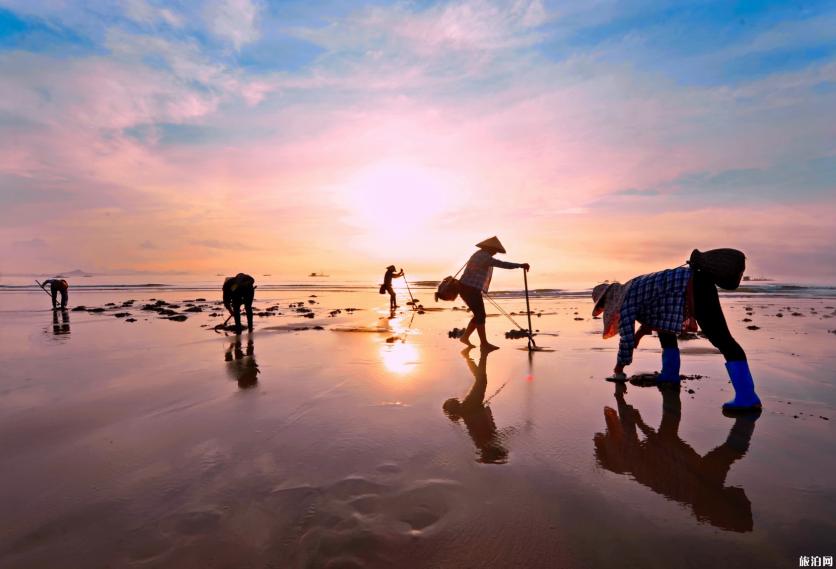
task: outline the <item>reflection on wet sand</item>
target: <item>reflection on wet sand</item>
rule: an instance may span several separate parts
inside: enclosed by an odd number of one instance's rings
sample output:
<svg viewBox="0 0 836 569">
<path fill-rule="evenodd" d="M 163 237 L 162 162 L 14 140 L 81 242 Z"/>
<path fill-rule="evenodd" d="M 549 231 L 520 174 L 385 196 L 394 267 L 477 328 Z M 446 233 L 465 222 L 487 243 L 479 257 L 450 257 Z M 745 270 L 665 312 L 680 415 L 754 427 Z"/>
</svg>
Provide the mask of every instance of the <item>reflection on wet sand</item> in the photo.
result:
<svg viewBox="0 0 836 569">
<path fill-rule="evenodd" d="M 507 462 L 508 450 L 503 446 L 490 408 L 485 400 L 485 396 L 487 385 L 487 358 L 491 351 L 485 350 L 480 352 L 480 358 L 478 366 L 470 356 L 471 349 L 466 349 L 462 353 L 474 378 L 474 382 L 470 390 L 463 400 L 452 398 L 445 401 L 443 407 L 445 414 L 453 421 L 463 420 L 472 439 L 479 452 L 477 462 L 485 463 L 500 464 Z"/>
<path fill-rule="evenodd" d="M 594 435 L 595 457 L 600 466 L 614 473 L 630 475 L 634 480 L 669 499 L 689 506 L 698 520 L 729 531 L 744 532 L 752 531 L 753 523 L 751 503 L 742 488 L 725 486 L 725 481 L 732 464 L 744 456 L 748 450 L 758 416 L 737 417 L 725 442 L 704 456 L 700 455 L 678 436 L 681 414 L 680 392 L 678 387 L 659 388 L 663 396 L 663 414 L 659 427 L 656 431 L 644 423 L 639 412 L 625 401 L 626 385 L 616 385 L 617 412 L 608 406 L 604 408 L 606 432 Z M 640 441 L 637 430 L 645 437 Z"/>
<path fill-rule="evenodd" d="M 396 317 L 393 310 L 390 319 L 380 318 L 380 327 L 393 333 L 379 347 L 379 356 L 384 367 L 388 372 L 400 375 L 405 375 L 415 370 L 420 362 L 420 353 L 416 344 L 406 342 L 407 338 L 412 333 L 411 327 L 414 314 L 405 328 L 400 319 Z"/>
<path fill-rule="evenodd" d="M 52 331 L 53 335 L 66 335 L 70 334 L 70 326 L 69 311 L 65 310 L 60 310 L 61 316 L 61 320 L 60 324 L 58 315 L 59 310 L 52 310 Z"/>
<path fill-rule="evenodd" d="M 239 388 L 244 389 L 255 387 L 258 382 L 258 373 L 260 373 L 254 354 L 254 344 L 252 334 L 247 334 L 247 345 L 245 354 L 242 345 L 241 334 L 236 335 L 234 340 L 230 342 L 225 352 L 224 358 L 227 363 L 227 373 L 238 382 Z"/>
</svg>

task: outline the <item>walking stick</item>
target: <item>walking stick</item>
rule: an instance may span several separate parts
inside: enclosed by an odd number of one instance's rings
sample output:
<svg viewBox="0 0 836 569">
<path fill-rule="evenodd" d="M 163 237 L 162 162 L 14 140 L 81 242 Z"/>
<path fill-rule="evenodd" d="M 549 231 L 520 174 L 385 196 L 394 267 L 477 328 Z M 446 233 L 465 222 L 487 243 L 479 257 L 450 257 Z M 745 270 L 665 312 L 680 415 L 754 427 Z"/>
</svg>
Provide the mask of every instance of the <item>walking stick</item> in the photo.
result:
<svg viewBox="0 0 836 569">
<path fill-rule="evenodd" d="M 528 345 L 529 351 L 536 347 L 536 343 L 534 342 L 532 333 L 531 314 L 529 300 L 529 294 L 527 280 L 527 272 L 524 268 L 524 280 L 525 292 L 526 304 L 528 323 Z"/>
</svg>

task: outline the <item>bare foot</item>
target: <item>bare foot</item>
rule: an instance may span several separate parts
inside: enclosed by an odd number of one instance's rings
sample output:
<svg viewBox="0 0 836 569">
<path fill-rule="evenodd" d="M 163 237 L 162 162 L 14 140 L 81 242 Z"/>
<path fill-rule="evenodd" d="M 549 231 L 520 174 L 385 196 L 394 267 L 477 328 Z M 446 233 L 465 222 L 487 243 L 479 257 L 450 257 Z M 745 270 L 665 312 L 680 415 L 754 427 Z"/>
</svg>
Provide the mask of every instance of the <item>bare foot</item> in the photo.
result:
<svg viewBox="0 0 836 569">
<path fill-rule="evenodd" d="M 497 346 L 487 343 L 488 344 L 483 344 L 480 346 L 480 350 L 484 352 L 487 352 L 496 350 L 501 349 Z"/>
<path fill-rule="evenodd" d="M 472 348 L 476 346 L 470 342 L 468 338 L 462 337 L 458 340 L 469 348 Z"/>
</svg>

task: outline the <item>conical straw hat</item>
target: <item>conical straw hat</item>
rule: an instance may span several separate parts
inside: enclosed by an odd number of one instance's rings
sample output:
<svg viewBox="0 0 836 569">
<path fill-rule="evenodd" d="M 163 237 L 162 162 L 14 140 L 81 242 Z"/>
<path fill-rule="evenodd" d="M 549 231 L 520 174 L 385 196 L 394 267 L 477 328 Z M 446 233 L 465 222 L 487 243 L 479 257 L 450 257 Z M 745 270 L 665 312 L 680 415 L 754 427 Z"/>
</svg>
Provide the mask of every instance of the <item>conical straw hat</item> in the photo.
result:
<svg viewBox="0 0 836 569">
<path fill-rule="evenodd" d="M 505 254 L 507 252 L 497 237 L 494 236 L 481 242 L 476 244 L 476 246 L 483 249 L 492 250 L 501 253 Z"/>
</svg>

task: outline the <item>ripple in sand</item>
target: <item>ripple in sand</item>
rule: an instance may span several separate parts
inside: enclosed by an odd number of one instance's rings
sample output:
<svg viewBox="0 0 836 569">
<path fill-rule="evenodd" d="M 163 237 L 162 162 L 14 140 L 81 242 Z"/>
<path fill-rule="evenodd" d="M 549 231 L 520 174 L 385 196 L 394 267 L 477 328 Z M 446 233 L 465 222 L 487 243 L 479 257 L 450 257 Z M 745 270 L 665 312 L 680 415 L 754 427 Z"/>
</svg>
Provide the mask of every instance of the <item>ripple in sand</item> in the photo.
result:
<svg viewBox="0 0 836 569">
<path fill-rule="evenodd" d="M 219 512 L 212 510 L 203 510 L 177 514 L 170 519 L 174 527 L 177 532 L 184 535 L 200 535 L 216 529 L 220 525 L 221 515 Z"/>
<path fill-rule="evenodd" d="M 395 463 L 387 462 L 388 463 L 383 463 L 377 466 L 376 469 L 379 472 L 389 474 L 394 474 L 402 472 L 402 468 Z"/>
</svg>

